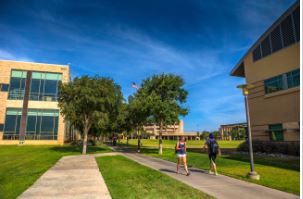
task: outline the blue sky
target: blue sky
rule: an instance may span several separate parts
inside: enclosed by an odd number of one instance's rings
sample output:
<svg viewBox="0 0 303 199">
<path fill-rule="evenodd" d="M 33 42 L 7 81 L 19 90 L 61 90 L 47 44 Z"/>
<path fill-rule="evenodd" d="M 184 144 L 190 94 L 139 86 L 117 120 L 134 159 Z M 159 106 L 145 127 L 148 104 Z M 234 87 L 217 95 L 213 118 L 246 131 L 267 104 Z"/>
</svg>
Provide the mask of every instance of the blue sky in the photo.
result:
<svg viewBox="0 0 303 199">
<path fill-rule="evenodd" d="M 295 0 L 215 0 L 210 1 L 194 0 L 158 0 L 144 1 L 140 0 L 100 1 L 61 1 L 57 0 L 41 1 L 32 1 L 0 0 L 0 59 L 41 62 L 59 64 L 70 64 L 73 77 L 86 74 L 91 75 L 97 74 L 112 78 L 121 86 L 125 98 L 136 91 L 130 86 L 133 81 L 140 85 L 142 80 L 153 74 L 170 73 L 181 75 L 185 80 L 185 87 L 189 92 L 188 100 L 186 105 L 190 111 L 189 115 L 184 118 L 185 131 L 208 130 L 217 130 L 220 124 L 239 122 L 245 121 L 243 98 L 236 86 L 244 82 L 244 79 L 229 76 L 229 72 L 241 57 L 256 40 Z"/>
</svg>

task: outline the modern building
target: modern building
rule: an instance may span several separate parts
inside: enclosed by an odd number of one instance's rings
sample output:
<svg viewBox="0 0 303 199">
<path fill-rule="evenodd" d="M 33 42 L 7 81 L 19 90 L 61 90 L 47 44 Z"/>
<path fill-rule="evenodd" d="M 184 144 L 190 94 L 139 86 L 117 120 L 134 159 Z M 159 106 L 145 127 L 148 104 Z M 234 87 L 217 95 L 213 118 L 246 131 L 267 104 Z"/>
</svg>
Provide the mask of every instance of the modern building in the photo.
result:
<svg viewBox="0 0 303 199">
<path fill-rule="evenodd" d="M 275 141 L 300 141 L 300 132 L 299 128 L 300 120 L 300 2 L 298 1 L 293 5 L 268 28 L 265 32 L 252 46 L 236 65 L 231 72 L 232 76 L 244 77 L 249 88 L 248 101 L 250 114 L 252 135 L 252 140 Z"/>
<path fill-rule="evenodd" d="M 66 129 L 63 118 L 60 114 L 58 106 L 58 86 L 60 82 L 65 83 L 70 81 L 69 65 L 59 65 L 13 61 L 0 61 L 0 144 L 64 144 L 65 129 Z"/>
<path fill-rule="evenodd" d="M 231 140 L 232 138 L 231 134 L 235 129 L 238 133 L 240 130 L 240 129 L 244 129 L 246 133 L 247 125 L 247 123 L 234 123 L 232 124 L 226 124 L 220 125 L 219 132 L 220 132 L 220 136 L 221 140 Z M 247 135 L 243 136 L 246 137 L 246 136 Z"/>
</svg>

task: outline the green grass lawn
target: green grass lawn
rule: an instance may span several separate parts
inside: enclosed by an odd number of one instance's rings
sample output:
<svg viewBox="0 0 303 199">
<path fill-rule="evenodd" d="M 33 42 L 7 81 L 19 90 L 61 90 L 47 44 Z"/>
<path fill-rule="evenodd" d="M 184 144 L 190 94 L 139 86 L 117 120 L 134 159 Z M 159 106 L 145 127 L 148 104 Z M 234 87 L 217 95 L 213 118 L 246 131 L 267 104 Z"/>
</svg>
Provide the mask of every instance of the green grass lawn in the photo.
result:
<svg viewBox="0 0 303 199">
<path fill-rule="evenodd" d="M 219 173 L 239 179 L 255 183 L 272 188 L 299 195 L 300 191 L 300 162 L 299 158 L 288 159 L 282 158 L 273 157 L 255 156 L 255 169 L 261 176 L 260 181 L 253 181 L 246 178 L 247 173 L 250 169 L 249 159 L 248 155 L 238 154 L 233 155 L 225 155 L 217 158 L 218 171 Z M 188 152 L 188 164 L 194 167 L 204 169 L 209 169 L 209 164 L 208 155 L 199 153 L 192 152 Z M 156 157 L 164 159 L 169 161 L 176 162 L 176 158 L 174 150 L 170 149 L 164 149 L 162 156 L 158 154 L 158 150 L 150 148 L 143 148 L 141 152 L 147 155 Z"/>
<path fill-rule="evenodd" d="M 41 175 L 58 161 L 61 157 L 66 155 L 81 154 L 81 146 L 0 146 L 0 199 L 9 199 L 17 197 L 37 180 Z M 96 153 L 107 152 L 111 150 L 107 147 L 103 146 L 88 146 L 88 153 Z"/>
<path fill-rule="evenodd" d="M 168 198 L 189 198 L 193 199 L 198 198 L 213 198 L 200 191 L 186 185 L 166 175 L 154 170 L 141 165 L 122 156 L 108 156 L 106 157 L 100 157 L 96 159 L 102 174 L 108 187 L 110 192 L 113 199 L 117 199 L 124 198 L 122 199 L 133 198 L 159 198 L 163 199 Z"/>
<path fill-rule="evenodd" d="M 240 144 L 244 142 L 243 140 L 231 140 L 233 141 L 218 140 L 218 143 L 221 148 L 237 148 Z M 203 140 L 188 140 L 187 143 L 187 147 L 192 148 L 200 148 L 204 145 L 205 141 Z M 141 142 L 144 147 L 158 147 L 158 140 L 146 139 L 142 139 Z M 163 147 L 166 148 L 174 148 L 177 141 L 178 140 L 163 140 Z M 136 146 L 137 144 L 137 139 L 129 139 L 129 145 Z M 126 140 L 122 140 L 120 141 L 124 144 L 126 144 Z"/>
</svg>

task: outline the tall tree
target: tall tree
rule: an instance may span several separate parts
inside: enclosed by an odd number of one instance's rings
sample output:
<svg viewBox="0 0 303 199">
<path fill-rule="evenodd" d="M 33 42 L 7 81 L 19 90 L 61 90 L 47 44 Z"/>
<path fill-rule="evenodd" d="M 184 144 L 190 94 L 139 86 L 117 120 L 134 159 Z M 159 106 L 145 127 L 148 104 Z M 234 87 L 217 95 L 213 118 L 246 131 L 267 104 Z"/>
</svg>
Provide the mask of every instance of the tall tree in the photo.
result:
<svg viewBox="0 0 303 199">
<path fill-rule="evenodd" d="M 141 88 L 138 90 L 138 94 L 147 104 L 150 114 L 150 118 L 158 125 L 160 129 L 159 136 L 159 154 L 162 154 L 162 148 L 163 150 L 162 141 L 162 136 L 163 130 L 167 125 L 171 125 L 179 122 L 179 116 L 186 116 L 189 110 L 182 105 L 186 102 L 188 92 L 183 88 L 184 83 L 183 79 L 179 76 L 172 74 L 162 74 L 160 75 L 155 75 L 143 81 Z"/>
<path fill-rule="evenodd" d="M 146 99 L 141 96 L 143 95 L 138 95 L 138 93 L 137 92 L 134 96 L 130 96 L 128 100 L 129 104 L 128 105 L 128 122 L 137 133 L 138 145 L 138 149 L 137 147 L 138 152 L 140 152 L 141 144 L 141 138 L 140 131 L 142 130 L 143 126 L 146 122 L 149 115 L 149 110 L 148 108 Z"/>
<path fill-rule="evenodd" d="M 93 77 L 85 76 L 81 76 L 83 77 L 76 78 L 72 81 L 66 84 L 61 84 L 59 91 L 59 103 L 60 111 L 64 118 L 79 129 L 83 134 L 83 147 L 82 154 L 86 154 L 88 134 L 90 130 L 93 125 L 97 126 L 104 125 L 108 121 L 110 121 L 110 119 L 117 108 L 119 100 L 121 102 L 123 98 L 120 87 L 116 84 L 110 79 L 97 76 Z"/>
</svg>

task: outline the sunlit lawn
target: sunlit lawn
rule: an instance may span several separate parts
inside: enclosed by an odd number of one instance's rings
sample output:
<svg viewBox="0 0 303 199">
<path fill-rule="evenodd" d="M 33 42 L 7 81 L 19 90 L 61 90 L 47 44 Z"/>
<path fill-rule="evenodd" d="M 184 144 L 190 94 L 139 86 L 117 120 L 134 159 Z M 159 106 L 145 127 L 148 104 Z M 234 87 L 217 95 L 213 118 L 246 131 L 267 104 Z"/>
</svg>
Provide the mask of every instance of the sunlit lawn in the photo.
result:
<svg viewBox="0 0 303 199">
<path fill-rule="evenodd" d="M 182 183 L 170 177 L 155 170 L 148 168 L 137 163 L 122 156 L 108 156 L 106 157 L 101 157 L 97 158 L 97 162 L 113 199 L 144 198 L 162 198 L 160 199 L 182 198 L 186 199 L 188 198 L 192 199 L 199 198 L 213 198 L 200 191 Z"/>
<path fill-rule="evenodd" d="M 248 155 L 237 154 L 235 155 L 226 155 L 218 157 L 217 161 L 218 169 L 219 173 L 236 178 L 243 180 L 248 181 L 284 191 L 296 194 L 298 195 L 300 192 L 300 162 L 299 158 L 293 158 L 287 159 L 283 158 L 273 157 L 255 156 L 255 169 L 261 176 L 260 181 L 253 181 L 246 178 L 246 176 L 250 168 L 249 160 Z M 188 152 L 188 164 L 194 167 L 204 169 L 209 169 L 209 164 L 208 155 L 199 153 L 192 152 Z M 174 150 L 170 149 L 164 149 L 162 156 L 158 154 L 158 150 L 150 148 L 143 148 L 141 153 L 151 156 L 164 159 L 169 161 L 176 162 L 176 158 Z"/>
<path fill-rule="evenodd" d="M 233 140 L 231 141 L 219 140 L 218 143 L 219 144 L 221 148 L 237 148 L 240 144 L 244 142 L 243 140 Z M 204 145 L 205 141 L 201 140 L 188 140 L 187 143 L 187 147 L 194 148 L 200 148 Z M 158 145 L 158 140 L 152 139 L 142 139 L 141 142 L 144 147 L 157 147 Z M 163 140 L 163 147 L 166 148 L 174 148 L 177 141 L 175 140 Z M 137 145 L 137 139 L 129 139 L 129 144 L 132 145 Z M 125 144 L 126 142 L 126 140 L 121 140 L 121 142 Z"/>
<path fill-rule="evenodd" d="M 17 197 L 38 179 L 41 175 L 58 161 L 61 157 L 66 155 L 81 154 L 81 146 L 14 146 L 0 146 L 0 199 L 9 199 Z M 107 147 L 103 146 L 88 146 L 88 153 L 96 153 L 107 152 L 111 150 Z"/>
</svg>

